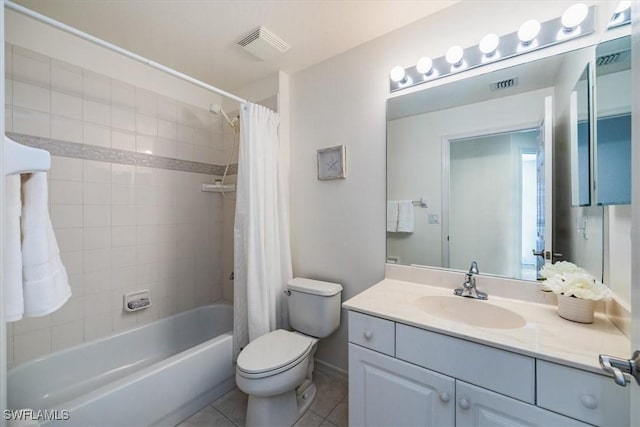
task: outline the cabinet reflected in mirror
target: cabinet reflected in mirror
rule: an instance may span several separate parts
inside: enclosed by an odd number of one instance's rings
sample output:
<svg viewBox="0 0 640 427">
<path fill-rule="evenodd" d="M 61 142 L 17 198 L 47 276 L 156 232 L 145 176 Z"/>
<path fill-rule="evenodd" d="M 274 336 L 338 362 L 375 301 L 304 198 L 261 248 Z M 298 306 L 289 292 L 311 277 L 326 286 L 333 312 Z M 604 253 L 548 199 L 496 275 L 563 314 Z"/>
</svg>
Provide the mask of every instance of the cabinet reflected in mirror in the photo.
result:
<svg viewBox="0 0 640 427">
<path fill-rule="evenodd" d="M 599 44 L 596 50 L 596 115 L 597 119 L 596 144 L 596 184 L 597 203 L 601 205 L 631 204 L 631 60 L 630 37 L 627 36 Z"/>
</svg>

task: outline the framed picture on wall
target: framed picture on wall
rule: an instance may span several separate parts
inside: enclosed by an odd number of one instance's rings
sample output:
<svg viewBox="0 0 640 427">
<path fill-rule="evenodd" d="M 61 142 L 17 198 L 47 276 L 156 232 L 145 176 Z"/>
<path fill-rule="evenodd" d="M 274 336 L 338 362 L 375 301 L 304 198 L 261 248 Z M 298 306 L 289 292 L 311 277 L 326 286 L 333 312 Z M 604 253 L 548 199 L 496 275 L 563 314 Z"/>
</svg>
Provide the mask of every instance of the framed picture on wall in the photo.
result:
<svg viewBox="0 0 640 427">
<path fill-rule="evenodd" d="M 331 147 L 317 150 L 318 180 L 343 179 L 346 178 L 346 147 L 343 145 Z"/>
</svg>

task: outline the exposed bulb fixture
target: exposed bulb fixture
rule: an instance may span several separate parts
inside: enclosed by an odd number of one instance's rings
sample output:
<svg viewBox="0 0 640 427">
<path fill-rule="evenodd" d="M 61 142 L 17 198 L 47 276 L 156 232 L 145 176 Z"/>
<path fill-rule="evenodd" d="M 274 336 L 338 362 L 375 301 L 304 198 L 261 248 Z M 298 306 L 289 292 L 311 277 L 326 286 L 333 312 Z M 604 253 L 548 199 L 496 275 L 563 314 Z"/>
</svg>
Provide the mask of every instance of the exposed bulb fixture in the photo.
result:
<svg viewBox="0 0 640 427">
<path fill-rule="evenodd" d="M 463 55 L 464 57 L 464 51 L 462 47 L 458 45 L 449 48 L 446 54 L 446 61 L 454 67 L 458 67 L 462 65 Z"/>
<path fill-rule="evenodd" d="M 406 81 L 406 76 L 404 68 L 400 66 L 395 66 L 395 67 L 391 69 L 390 75 L 390 79 L 395 82 L 400 83 Z"/>
<path fill-rule="evenodd" d="M 540 22 L 534 19 L 525 22 L 521 25 L 518 31 L 518 37 L 522 44 L 526 46 L 530 45 L 535 39 L 539 33 L 541 28 Z"/>
<path fill-rule="evenodd" d="M 417 62 L 416 66 L 416 70 L 420 73 L 426 75 L 430 75 L 433 71 L 433 62 L 431 58 L 429 57 L 421 57 Z"/>
<path fill-rule="evenodd" d="M 567 33 L 574 31 L 584 20 L 588 14 L 588 7 L 582 3 L 578 3 L 573 5 L 566 9 L 561 18 L 561 22 L 563 27 L 563 30 Z"/>
<path fill-rule="evenodd" d="M 491 33 L 484 36 L 481 40 L 479 44 L 479 49 L 485 56 L 490 57 L 494 55 L 496 51 L 499 44 L 499 38 L 495 33 Z"/>
<path fill-rule="evenodd" d="M 626 1 L 621 1 L 615 10 L 614 14 L 619 14 L 625 11 L 631 7 L 631 1 L 628 1 L 624 0 Z"/>
</svg>

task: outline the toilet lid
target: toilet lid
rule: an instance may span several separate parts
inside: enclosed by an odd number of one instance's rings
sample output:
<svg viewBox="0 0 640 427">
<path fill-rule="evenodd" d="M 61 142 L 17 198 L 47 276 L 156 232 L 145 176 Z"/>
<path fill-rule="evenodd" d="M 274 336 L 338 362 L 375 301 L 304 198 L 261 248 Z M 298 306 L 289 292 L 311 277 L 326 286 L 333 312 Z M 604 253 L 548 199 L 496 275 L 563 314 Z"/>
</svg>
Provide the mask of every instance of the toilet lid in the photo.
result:
<svg viewBox="0 0 640 427">
<path fill-rule="evenodd" d="M 275 330 L 256 339 L 247 345 L 240 353 L 237 360 L 237 367 L 242 371 L 247 373 L 256 374 L 278 369 L 296 361 L 308 353 L 314 341 L 312 338 L 284 330 Z"/>
</svg>

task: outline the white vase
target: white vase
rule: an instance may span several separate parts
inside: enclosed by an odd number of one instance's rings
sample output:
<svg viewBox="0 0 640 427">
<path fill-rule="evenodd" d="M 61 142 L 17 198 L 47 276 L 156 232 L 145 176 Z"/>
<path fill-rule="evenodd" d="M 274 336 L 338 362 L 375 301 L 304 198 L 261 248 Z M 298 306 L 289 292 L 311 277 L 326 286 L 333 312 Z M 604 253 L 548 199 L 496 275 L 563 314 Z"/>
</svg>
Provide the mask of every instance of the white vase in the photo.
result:
<svg viewBox="0 0 640 427">
<path fill-rule="evenodd" d="M 594 317 L 594 309 L 595 301 L 587 299 L 583 299 L 570 296 L 565 296 L 560 294 L 558 297 L 558 314 L 565 319 L 582 323 L 593 323 Z"/>
</svg>

